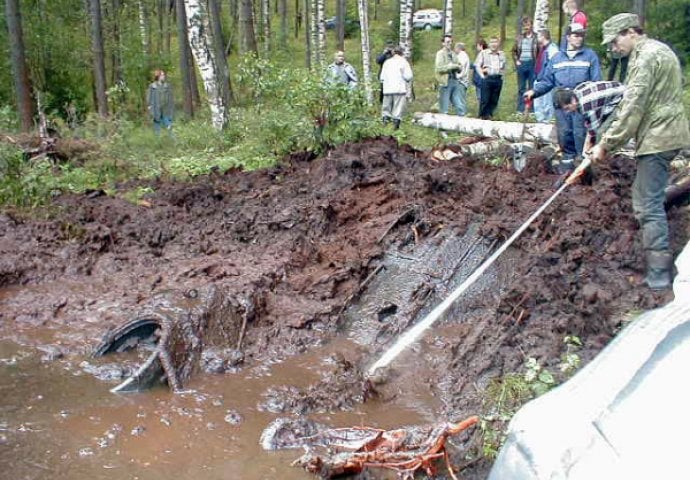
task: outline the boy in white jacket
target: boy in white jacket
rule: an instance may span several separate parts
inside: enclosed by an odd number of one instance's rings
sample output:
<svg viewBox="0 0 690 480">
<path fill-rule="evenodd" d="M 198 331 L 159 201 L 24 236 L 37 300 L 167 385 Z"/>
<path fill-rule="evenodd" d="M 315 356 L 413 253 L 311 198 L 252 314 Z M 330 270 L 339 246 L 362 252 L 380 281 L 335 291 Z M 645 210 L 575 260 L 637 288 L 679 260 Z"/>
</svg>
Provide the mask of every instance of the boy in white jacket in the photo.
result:
<svg viewBox="0 0 690 480">
<path fill-rule="evenodd" d="M 398 46 L 393 49 L 393 56 L 385 61 L 382 68 L 380 78 L 382 85 L 383 98 L 382 107 L 382 112 L 383 122 L 386 123 L 392 120 L 395 129 L 399 128 L 401 119 L 405 111 L 407 101 L 408 87 L 413 78 L 413 74 L 408 61 L 402 56 L 403 50 Z"/>
</svg>

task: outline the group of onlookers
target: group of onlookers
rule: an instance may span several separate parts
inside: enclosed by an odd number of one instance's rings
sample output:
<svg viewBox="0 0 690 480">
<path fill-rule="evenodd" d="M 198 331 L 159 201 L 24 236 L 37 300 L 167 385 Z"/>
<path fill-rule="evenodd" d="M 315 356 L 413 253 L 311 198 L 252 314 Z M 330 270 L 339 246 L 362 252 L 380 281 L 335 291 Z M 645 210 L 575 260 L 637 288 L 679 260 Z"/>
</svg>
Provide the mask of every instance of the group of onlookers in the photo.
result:
<svg viewBox="0 0 690 480">
<path fill-rule="evenodd" d="M 517 73 L 518 89 L 517 110 L 528 114 L 531 100 L 535 99 L 534 112 L 538 121 L 547 121 L 555 114 L 561 158 L 557 165 L 560 173 L 569 174 L 568 183 L 586 168 L 589 162 L 603 161 L 609 154 L 633 139 L 635 143 L 636 176 L 632 189 L 632 207 L 640 225 L 647 269 L 643 282 L 655 291 L 671 286 L 673 262 L 664 202 L 670 162 L 684 148 L 690 147 L 690 130 L 682 99 L 683 77 L 679 60 L 668 45 L 647 37 L 636 14 L 624 13 L 613 16 L 602 25 L 603 43 L 611 54 L 612 64 L 608 81 L 603 81 L 599 59 L 594 51 L 584 45 L 588 17 L 578 8 L 577 0 L 565 0 L 562 7 L 569 16 L 569 23 L 559 49 L 554 43 L 548 30 L 534 32 L 530 19 L 524 19 L 512 53 Z M 506 69 L 506 55 L 500 50 L 498 38 L 490 38 L 489 43 L 479 42 L 476 60 L 472 66 L 462 43 L 453 45 L 451 36 L 445 36 L 435 58 L 435 69 L 440 113 L 447 113 L 452 105 L 457 115 L 467 115 L 467 90 L 471 83 L 476 86 L 480 118 L 491 118 L 499 101 Z M 413 73 L 399 48 L 389 48 L 377 60 L 381 67 L 383 119 L 399 126 Z M 621 64 L 621 83 L 612 81 L 617 63 Z"/>
</svg>

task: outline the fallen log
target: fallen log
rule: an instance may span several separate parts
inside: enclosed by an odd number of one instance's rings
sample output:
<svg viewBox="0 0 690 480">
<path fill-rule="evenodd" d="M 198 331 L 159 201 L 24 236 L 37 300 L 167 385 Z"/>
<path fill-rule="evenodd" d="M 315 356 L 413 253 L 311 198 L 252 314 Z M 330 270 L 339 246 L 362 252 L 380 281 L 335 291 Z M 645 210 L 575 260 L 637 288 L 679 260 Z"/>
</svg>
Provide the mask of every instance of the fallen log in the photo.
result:
<svg viewBox="0 0 690 480">
<path fill-rule="evenodd" d="M 527 141 L 539 143 L 556 143 L 556 134 L 554 125 L 541 123 L 527 123 L 492 121 L 444 114 L 428 113 L 416 113 L 413 122 L 419 125 L 438 129 L 454 131 L 470 135 L 499 138 L 511 142 L 522 142 Z"/>
</svg>

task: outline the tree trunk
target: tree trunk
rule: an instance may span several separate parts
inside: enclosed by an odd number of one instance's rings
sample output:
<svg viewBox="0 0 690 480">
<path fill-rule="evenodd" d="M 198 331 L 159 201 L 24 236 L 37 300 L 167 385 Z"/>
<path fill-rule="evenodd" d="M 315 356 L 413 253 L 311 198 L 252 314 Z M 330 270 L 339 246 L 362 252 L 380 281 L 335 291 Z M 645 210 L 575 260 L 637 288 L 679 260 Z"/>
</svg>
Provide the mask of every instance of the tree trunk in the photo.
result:
<svg viewBox="0 0 690 480">
<path fill-rule="evenodd" d="M 304 0 L 305 6 L 305 36 L 306 46 L 305 50 L 306 56 L 305 60 L 306 68 L 311 69 L 313 64 L 314 55 L 313 50 L 313 39 L 314 41 L 313 27 L 314 23 L 313 22 L 313 9 L 311 4 L 312 0 Z"/>
<path fill-rule="evenodd" d="M 108 109 L 106 91 L 106 81 L 105 64 L 102 32 L 100 0 L 89 0 L 90 9 L 91 29 L 91 40 L 93 60 L 93 66 L 95 85 L 96 105 L 99 115 L 103 118 L 108 117 Z"/>
<path fill-rule="evenodd" d="M 228 121 L 227 106 L 224 101 L 221 84 L 218 80 L 221 76 L 214 48 L 214 40 L 208 12 L 205 7 L 203 0 L 184 0 L 185 11 L 187 16 L 189 42 L 204 83 L 207 99 L 211 112 L 211 118 L 214 128 L 221 130 L 226 126 Z"/>
<path fill-rule="evenodd" d="M 270 12 L 270 0 L 261 0 L 261 12 L 262 28 L 263 46 L 266 53 L 270 53 L 271 41 L 271 35 Z"/>
<path fill-rule="evenodd" d="M 640 27 L 644 28 L 646 13 L 646 0 L 634 0 L 634 12 L 638 15 L 640 22 Z M 679 14 L 683 14 L 680 11 Z"/>
<path fill-rule="evenodd" d="M 516 29 L 515 34 L 516 36 L 520 34 L 522 29 L 521 28 L 521 20 L 525 12 L 525 0 L 518 0 L 517 7 Z"/>
<path fill-rule="evenodd" d="M 317 42 L 316 47 L 318 59 L 317 63 L 320 67 L 324 66 L 327 61 L 326 52 L 326 39 L 325 16 L 325 0 L 315 0 L 316 8 L 316 22 Z"/>
<path fill-rule="evenodd" d="M 555 126 L 550 124 L 513 122 L 491 121 L 453 115 L 429 113 L 417 113 L 414 117 L 414 123 L 427 127 L 460 132 L 475 136 L 499 138 L 511 142 L 531 142 L 556 143 L 555 136 Z"/>
<path fill-rule="evenodd" d="M 483 24 L 483 15 L 485 7 L 485 0 L 477 0 L 476 6 L 475 23 L 475 45 L 481 37 L 481 35 Z"/>
<path fill-rule="evenodd" d="M 412 55 L 412 31 L 411 27 L 412 21 L 412 13 L 414 2 L 414 0 L 400 0 L 399 38 L 400 45 L 403 50 L 403 56 L 410 62 Z"/>
<path fill-rule="evenodd" d="M 533 24 L 533 28 L 535 32 L 538 32 L 545 29 L 548 29 L 548 20 L 550 13 L 550 4 L 549 0 L 537 0 L 535 6 L 535 10 Z"/>
<path fill-rule="evenodd" d="M 239 24 L 240 22 L 240 53 L 245 54 L 249 52 L 258 52 L 256 38 L 254 28 L 254 17 L 253 13 L 252 0 L 238 0 L 241 2 Z"/>
<path fill-rule="evenodd" d="M 208 4 L 209 19 L 212 27 L 214 52 L 216 59 L 218 70 L 218 81 L 224 104 L 226 108 L 231 104 L 232 94 L 229 71 L 224 47 L 225 43 L 221 22 L 221 14 L 217 0 L 207 0 Z"/>
<path fill-rule="evenodd" d="M 294 35 L 295 39 L 299 39 L 299 32 L 301 27 L 302 21 L 302 12 L 301 7 L 300 0 L 295 0 L 295 6 L 294 29 Z"/>
<path fill-rule="evenodd" d="M 142 46 L 142 50 L 147 60 L 147 66 L 151 53 L 151 33 L 149 23 L 149 12 L 144 1 L 145 0 L 138 0 L 139 26 Z M 94 0 L 88 0 L 91 2 Z"/>
<path fill-rule="evenodd" d="M 33 119 L 35 111 L 32 96 L 32 89 L 27 66 L 24 46 L 23 33 L 20 9 L 19 0 L 6 0 L 5 5 L 5 15 L 9 36 L 12 70 L 15 88 L 15 93 L 17 101 L 17 110 L 19 114 L 22 131 L 29 132 L 33 127 Z"/>
<path fill-rule="evenodd" d="M 310 39 L 310 54 L 311 52 L 310 62 L 311 68 L 316 68 L 319 63 L 318 58 L 318 52 L 319 48 L 318 46 L 317 23 L 317 15 L 316 13 L 317 9 L 316 0 L 306 0 L 308 4 L 309 25 Z"/>
<path fill-rule="evenodd" d="M 184 112 L 187 119 L 194 117 L 194 103 L 192 91 L 192 76 L 194 72 L 190 67 L 189 49 L 188 44 L 187 31 L 186 14 L 183 0 L 175 0 L 175 7 L 176 7 L 179 56 L 179 67 L 182 84 Z"/>
<path fill-rule="evenodd" d="M 280 49 L 287 49 L 288 33 L 288 17 L 287 0 L 278 0 L 279 11 L 280 21 Z"/>
<path fill-rule="evenodd" d="M 371 65 L 370 60 L 371 56 L 369 39 L 368 16 L 368 7 L 367 0 L 358 0 L 358 10 L 360 23 L 361 39 L 363 80 L 366 98 L 368 104 L 371 105 L 373 98 L 371 79 Z"/>
<path fill-rule="evenodd" d="M 122 66 L 122 62 L 120 26 L 120 21 L 121 5 L 120 0 L 111 0 L 110 4 L 110 8 L 112 39 L 112 49 L 110 53 L 111 77 L 111 84 L 120 83 L 124 81 Z"/>
<path fill-rule="evenodd" d="M 345 29 L 346 13 L 346 0 L 336 0 L 336 28 L 337 46 L 338 50 L 344 50 Z"/>
<path fill-rule="evenodd" d="M 453 0 L 445 0 L 444 13 L 444 35 L 452 35 L 453 29 Z"/>
<path fill-rule="evenodd" d="M 508 0 L 500 0 L 499 4 L 500 10 L 500 32 L 499 36 L 501 45 L 504 45 L 506 38 L 506 24 L 507 12 Z"/>
</svg>

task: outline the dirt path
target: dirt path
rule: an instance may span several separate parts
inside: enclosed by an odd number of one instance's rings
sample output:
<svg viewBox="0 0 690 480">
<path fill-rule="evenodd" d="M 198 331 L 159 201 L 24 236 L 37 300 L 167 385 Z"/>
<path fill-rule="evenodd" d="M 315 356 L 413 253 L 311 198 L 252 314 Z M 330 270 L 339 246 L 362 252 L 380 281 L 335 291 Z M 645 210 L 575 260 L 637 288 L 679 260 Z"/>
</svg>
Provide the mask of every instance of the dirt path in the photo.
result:
<svg viewBox="0 0 690 480">
<path fill-rule="evenodd" d="M 60 197 L 34 220 L 8 213 L 0 214 L 0 336 L 69 356 L 86 356 L 108 330 L 129 319 L 157 293 L 183 296 L 212 286 L 234 302 L 250 301 L 255 310 L 242 343 L 245 365 L 271 361 L 305 351 L 341 335 L 351 335 L 348 313 L 366 289 L 361 285 L 393 251 L 405 257 L 475 227 L 488 244 L 505 239 L 550 195 L 555 177 L 543 174 L 537 160 L 524 173 L 463 161 L 440 163 L 408 147 L 398 147 L 393 139 L 378 139 L 340 147 L 317 160 L 295 155 L 279 167 L 265 171 L 219 173 L 187 183 L 153 182 L 148 207 L 98 193 Z M 563 336 L 578 335 L 585 344 L 581 357 L 587 361 L 613 337 L 627 312 L 660 306 L 669 298 L 635 286 L 643 271 L 642 252 L 631 207 L 630 188 L 635 168 L 625 158 L 600 167 L 594 185 L 570 188 L 516 243 L 509 266 L 510 273 L 463 306 L 464 317 L 451 313 L 425 343 L 424 358 L 429 375 L 419 382 L 443 397 L 447 417 L 459 418 L 477 412 L 481 404 L 480 388 L 490 377 L 517 370 L 528 356 L 553 365 L 564 351 Z M 420 308 L 379 313 L 380 333 L 365 354 L 342 359 L 340 372 L 307 392 L 292 391 L 284 408 L 303 412 L 346 405 L 362 399 L 355 378 L 341 372 L 370 364 L 394 336 L 424 310 Z M 674 209 L 669 214 L 676 250 L 688 240 L 688 210 Z"/>
</svg>

